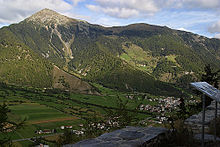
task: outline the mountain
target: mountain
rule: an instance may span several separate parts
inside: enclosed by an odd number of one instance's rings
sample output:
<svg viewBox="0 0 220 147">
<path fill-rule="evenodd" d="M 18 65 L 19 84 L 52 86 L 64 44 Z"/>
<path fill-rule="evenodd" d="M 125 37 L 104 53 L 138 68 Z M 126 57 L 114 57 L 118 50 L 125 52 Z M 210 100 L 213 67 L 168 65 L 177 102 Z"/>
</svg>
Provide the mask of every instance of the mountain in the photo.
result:
<svg viewBox="0 0 220 147">
<path fill-rule="evenodd" d="M 101 84 L 105 86 L 123 91 L 138 91 L 161 95 L 166 94 L 172 95 L 178 91 L 173 84 L 181 86 L 187 83 L 188 81 L 197 79 L 202 72 L 205 65 L 210 64 L 215 68 L 220 68 L 220 40 L 216 39 L 211 39 L 188 32 L 173 30 L 167 27 L 149 25 L 147 24 L 134 24 L 126 26 L 116 27 L 105 27 L 98 25 L 94 25 L 87 22 L 66 17 L 48 9 L 43 9 L 30 17 L 19 23 L 4 27 L 0 31 L 1 36 L 0 39 L 1 45 L 0 52 L 4 51 L 5 55 L 0 53 L 0 62 L 5 63 L 0 65 L 0 80 L 12 83 L 19 83 L 19 79 L 25 84 L 29 84 L 35 86 L 49 86 L 54 85 L 53 71 L 55 64 L 59 70 L 63 70 L 75 78 L 82 79 L 88 82 L 93 82 Z M 16 60 L 19 58 L 15 56 L 18 53 L 24 55 L 22 62 Z M 28 55 L 23 53 L 23 49 L 27 49 L 32 58 L 24 58 Z M 20 67 L 24 69 L 26 74 L 22 74 Z M 6 69 L 9 65 L 12 69 Z M 14 79 L 9 75 L 15 75 Z M 37 66 L 39 71 L 34 70 Z"/>
<path fill-rule="evenodd" d="M 52 88 L 50 87 L 57 88 L 67 90 L 74 92 L 89 94 L 98 94 L 94 89 L 94 87 L 85 82 L 78 78 L 70 74 L 65 72 L 57 67 L 51 62 L 46 59 L 47 53 L 43 54 L 43 52 L 35 50 L 36 44 L 39 48 L 44 45 L 39 42 L 42 38 L 38 38 L 34 41 L 34 37 L 34 32 L 26 32 L 26 25 L 22 22 L 16 25 L 12 25 L 9 27 L 3 27 L 0 31 L 0 81 L 6 83 L 20 85 L 25 86 L 29 86 L 45 88 Z M 19 30 L 17 32 L 13 31 L 17 25 L 25 25 Z M 40 14 L 36 14 L 26 20 L 32 19 L 36 19 L 36 22 Z M 32 40 L 35 45 L 28 44 L 26 43 Z M 48 22 L 49 19 L 43 20 Z M 52 12 L 51 10 L 47 12 Z M 57 21 L 59 19 L 54 19 Z M 59 21 L 64 21 L 63 19 Z"/>
</svg>

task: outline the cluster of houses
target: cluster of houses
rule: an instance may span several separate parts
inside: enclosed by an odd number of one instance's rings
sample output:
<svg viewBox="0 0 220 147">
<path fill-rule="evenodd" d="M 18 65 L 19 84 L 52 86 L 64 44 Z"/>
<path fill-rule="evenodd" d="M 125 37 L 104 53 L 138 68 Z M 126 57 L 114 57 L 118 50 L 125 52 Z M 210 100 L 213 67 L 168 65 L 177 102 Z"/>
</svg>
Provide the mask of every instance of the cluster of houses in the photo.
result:
<svg viewBox="0 0 220 147">
<path fill-rule="evenodd" d="M 2 127 L 3 132 L 12 132 L 16 127 L 16 126 L 10 123 L 7 122 L 3 124 L 3 129 Z"/>
<path fill-rule="evenodd" d="M 71 126 L 61 126 L 61 128 L 60 126 L 61 130 L 67 129 L 71 129 L 71 132 L 77 135 L 83 135 L 84 133 L 84 131 L 80 130 L 72 130 L 73 127 Z M 82 124 L 79 126 L 84 126 Z"/>
<path fill-rule="evenodd" d="M 180 103 L 180 98 L 168 97 L 166 98 L 161 98 L 153 99 L 149 99 L 149 101 L 157 101 L 157 105 L 148 105 L 150 104 L 143 105 L 145 104 L 140 105 L 140 106 L 139 110 L 143 110 L 152 112 L 161 113 L 166 112 L 170 112 L 177 109 L 179 105 L 181 102 Z"/>
<path fill-rule="evenodd" d="M 57 130 L 55 129 L 46 129 L 42 130 L 37 130 L 36 129 L 35 134 L 46 134 L 57 133 Z M 72 126 L 61 126 L 60 128 L 61 130 L 68 129 L 72 129 Z"/>
<path fill-rule="evenodd" d="M 109 130 L 111 126 L 112 127 L 116 127 L 117 126 L 118 128 L 119 124 L 116 120 L 109 120 L 107 121 L 104 123 L 105 122 L 101 123 L 92 123 L 88 126 L 98 129 L 103 130 Z"/>
<path fill-rule="evenodd" d="M 149 119 L 146 121 L 153 123 L 157 123 L 162 124 L 163 122 L 168 120 L 168 116 L 167 118 L 165 114 L 171 112 L 172 112 L 179 109 L 179 106 L 181 102 L 180 98 L 170 97 L 165 98 L 159 97 L 160 98 L 155 98 L 153 99 L 149 98 L 148 100 L 151 102 L 155 102 L 158 104 L 152 105 L 148 104 L 144 105 L 145 104 L 140 105 L 139 110 L 144 111 L 148 111 L 156 113 L 160 113 L 161 115 L 156 117 L 155 119 Z M 186 103 L 193 104 L 198 103 L 198 100 L 187 100 Z"/>
<path fill-rule="evenodd" d="M 84 131 L 80 130 L 71 130 L 72 132 L 73 133 L 77 135 L 83 135 L 84 133 Z"/>
<path fill-rule="evenodd" d="M 144 96 L 144 99 L 146 99 L 153 103 L 155 102 L 156 103 L 151 105 L 149 104 L 143 104 L 139 106 L 139 110 L 144 111 L 148 111 L 154 113 L 159 113 L 162 115 L 155 117 L 157 118 L 146 118 L 147 122 L 154 123 L 162 124 L 163 122 L 168 120 L 168 117 L 166 117 L 166 114 L 175 110 L 178 110 L 179 106 L 181 102 L 180 98 L 170 97 L 165 97 L 167 98 L 162 97 L 154 98 L 149 98 L 146 96 Z M 96 129 L 102 129 L 100 130 L 106 129 L 107 131 L 109 127 L 115 127 L 119 126 L 119 123 L 117 122 L 117 118 L 114 118 L 104 123 L 91 123 L 90 126 Z M 77 135 L 82 135 L 85 133 L 85 129 L 83 128 L 83 124 L 80 124 L 81 129 L 79 130 L 72 130 L 73 126 L 69 125 L 70 126 L 60 126 L 61 131 L 62 130 L 67 129 L 71 129 L 72 133 L 76 134 Z M 38 130 L 34 133 L 39 134 L 44 134 L 55 133 L 57 132 L 56 129 L 51 129 L 53 130 L 47 129 L 43 129 L 45 130 Z M 199 102 L 196 100 L 187 100 L 186 104 L 187 103 L 191 103 L 190 104 Z M 127 98 L 132 99 L 134 99 L 134 95 L 128 95 Z"/>
<path fill-rule="evenodd" d="M 72 128 L 71 124 L 70 126 L 63 126 L 59 127 L 62 129 L 60 130 L 68 129 L 72 129 Z"/>
<path fill-rule="evenodd" d="M 36 129 L 35 134 L 45 134 L 56 133 L 57 132 L 56 129 L 51 129 L 53 130 L 49 129 L 45 129 L 43 130 L 37 130 Z"/>
<path fill-rule="evenodd" d="M 68 126 L 60 126 L 61 131 L 62 130 L 67 129 L 71 129 L 71 132 L 77 135 L 81 135 L 84 134 L 84 131 L 80 130 L 72 130 L 73 127 L 70 125 Z M 42 130 L 39 130 L 35 131 L 35 134 L 46 134 L 57 133 L 57 130 L 55 129 L 46 129 Z"/>
</svg>

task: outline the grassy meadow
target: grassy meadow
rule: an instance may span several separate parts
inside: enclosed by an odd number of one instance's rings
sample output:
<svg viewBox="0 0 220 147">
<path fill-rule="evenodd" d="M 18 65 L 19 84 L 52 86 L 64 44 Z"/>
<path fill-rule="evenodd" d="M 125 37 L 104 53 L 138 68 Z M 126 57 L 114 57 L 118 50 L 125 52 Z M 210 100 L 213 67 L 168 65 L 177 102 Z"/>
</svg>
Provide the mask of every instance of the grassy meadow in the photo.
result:
<svg viewBox="0 0 220 147">
<path fill-rule="evenodd" d="M 55 136 L 59 134 L 65 132 L 59 127 L 71 125 L 73 130 L 78 130 L 82 129 L 80 124 L 84 124 L 89 121 L 93 117 L 98 117 L 105 118 L 108 114 L 115 113 L 120 113 L 120 108 L 123 103 L 126 107 L 124 108 L 128 113 L 133 115 L 135 111 L 135 117 L 141 120 L 152 120 L 151 123 L 147 123 L 147 125 L 163 125 L 153 123 L 153 122 L 158 114 L 157 112 L 152 112 L 145 110 L 141 111 L 138 109 L 140 105 L 149 105 L 153 106 L 158 105 L 158 101 L 153 101 L 151 100 L 161 98 L 163 99 L 167 97 L 160 97 L 151 95 L 146 93 L 128 93 L 118 92 L 111 89 L 106 88 L 101 85 L 92 83 L 99 91 L 101 95 L 87 95 L 72 93 L 67 92 L 56 89 L 39 89 L 28 87 L 23 87 L 23 88 L 14 86 L 2 85 L 0 87 L 0 104 L 6 103 L 11 111 L 8 115 L 10 120 L 16 122 L 26 121 L 23 127 L 15 132 L 10 132 L 9 135 L 13 141 L 14 140 L 37 137 L 46 135 L 48 134 L 35 134 L 35 131 L 40 130 L 51 129 L 56 129 L 58 134 L 54 134 Z M 16 146 L 22 145 L 25 146 L 31 142 L 26 140 L 26 141 L 15 142 Z"/>
<path fill-rule="evenodd" d="M 126 94 L 109 89 L 97 84 L 93 84 L 101 91 L 101 95 L 86 95 L 78 94 L 63 92 L 46 91 L 42 89 L 26 88 L 21 88 L 14 86 L 6 86 L 0 87 L 0 104 L 6 103 L 11 111 L 8 115 L 10 120 L 16 122 L 20 122 L 25 119 L 25 124 L 22 128 L 15 132 L 10 133 L 12 140 L 35 137 L 36 136 L 41 136 L 34 133 L 37 130 L 52 129 L 56 129 L 58 134 L 62 132 L 60 126 L 72 125 L 74 129 L 78 129 L 80 124 L 84 122 L 86 118 L 92 115 L 98 115 L 100 116 L 106 113 L 105 109 L 110 110 L 114 109 L 118 107 L 118 98 L 124 102 L 128 100 L 128 105 L 127 109 L 132 109 L 139 103 L 126 98 Z M 139 115 L 143 118 L 148 116 L 148 114 L 140 113 Z"/>
</svg>

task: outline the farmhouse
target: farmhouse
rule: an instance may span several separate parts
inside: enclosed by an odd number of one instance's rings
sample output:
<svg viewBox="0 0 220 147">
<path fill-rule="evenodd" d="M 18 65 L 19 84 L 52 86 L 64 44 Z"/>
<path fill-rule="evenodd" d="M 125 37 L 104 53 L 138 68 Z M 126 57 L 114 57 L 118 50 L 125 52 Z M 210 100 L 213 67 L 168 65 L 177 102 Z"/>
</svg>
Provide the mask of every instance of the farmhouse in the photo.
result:
<svg viewBox="0 0 220 147">
<path fill-rule="evenodd" d="M 60 127 L 63 131 L 66 127 L 66 129 L 72 129 L 72 126 L 62 126 Z"/>
<path fill-rule="evenodd" d="M 53 132 L 49 129 L 45 129 L 43 130 L 39 130 L 35 131 L 35 134 L 48 134 Z"/>
</svg>

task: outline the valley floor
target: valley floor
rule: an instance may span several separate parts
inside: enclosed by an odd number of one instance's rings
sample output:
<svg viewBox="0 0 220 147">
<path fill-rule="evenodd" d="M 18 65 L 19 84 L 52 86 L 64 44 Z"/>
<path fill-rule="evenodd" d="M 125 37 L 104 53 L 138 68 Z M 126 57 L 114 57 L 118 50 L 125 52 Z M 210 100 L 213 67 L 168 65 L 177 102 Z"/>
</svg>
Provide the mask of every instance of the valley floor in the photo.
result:
<svg viewBox="0 0 220 147">
<path fill-rule="evenodd" d="M 48 139 L 55 140 L 64 132 L 64 128 L 74 131 L 75 134 L 79 135 L 84 133 L 86 123 L 88 123 L 90 117 L 93 116 L 103 117 L 110 111 L 119 111 L 119 102 L 124 103 L 128 112 L 133 114 L 134 110 L 138 119 L 141 120 L 142 125 L 147 126 L 151 125 L 160 126 L 167 120 L 167 116 L 177 110 L 178 110 L 179 98 L 171 97 L 154 96 L 152 95 L 141 93 L 124 93 L 115 91 L 96 84 L 95 86 L 102 92 L 102 96 L 77 94 L 49 89 L 39 89 L 11 86 L 0 86 L 0 103 L 6 103 L 11 111 L 8 115 L 11 121 L 17 122 L 25 120 L 25 126 L 15 132 L 8 133 L 15 144 L 20 145 L 32 144 L 32 138 L 43 136 Z M 194 103 L 197 101 L 188 100 L 188 102 Z M 159 112 L 162 115 L 158 115 Z"/>
</svg>

